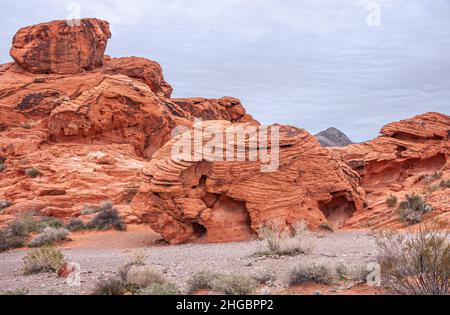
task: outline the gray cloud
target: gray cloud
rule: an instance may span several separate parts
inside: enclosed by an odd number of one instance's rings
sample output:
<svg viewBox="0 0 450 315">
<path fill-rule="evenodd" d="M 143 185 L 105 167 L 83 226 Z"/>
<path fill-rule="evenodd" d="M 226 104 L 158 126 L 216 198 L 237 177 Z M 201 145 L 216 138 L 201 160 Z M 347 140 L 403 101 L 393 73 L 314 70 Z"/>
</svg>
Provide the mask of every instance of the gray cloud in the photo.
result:
<svg viewBox="0 0 450 315">
<path fill-rule="evenodd" d="M 450 15 L 450 2 L 445 0 L 377 0 L 381 7 L 382 26 L 374 28 L 367 25 L 366 0 L 284 0 L 280 1 L 264 0 L 193 0 L 189 1 L 175 0 L 130 1 L 109 0 L 105 1 L 79 1 L 83 16 L 104 18 L 111 22 L 113 34 L 107 52 L 114 56 L 138 55 L 159 61 L 163 66 L 168 81 L 174 85 L 176 97 L 200 96 L 215 97 L 230 95 L 240 98 L 250 113 L 265 123 L 287 123 L 315 132 L 334 125 L 358 142 L 374 137 L 385 123 L 428 111 L 450 112 Z M 8 53 L 12 36 L 19 27 L 54 19 L 64 19 L 67 15 L 66 6 L 71 1 L 39 0 L 24 4 L 4 3 L 0 15 L 0 62 L 10 61 Z"/>
</svg>

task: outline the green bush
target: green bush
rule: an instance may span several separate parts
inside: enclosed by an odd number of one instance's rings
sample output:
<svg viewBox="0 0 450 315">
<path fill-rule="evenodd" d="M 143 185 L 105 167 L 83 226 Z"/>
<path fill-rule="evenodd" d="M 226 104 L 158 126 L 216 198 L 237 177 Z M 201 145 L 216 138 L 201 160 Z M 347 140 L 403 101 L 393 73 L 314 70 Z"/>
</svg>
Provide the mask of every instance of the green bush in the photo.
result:
<svg viewBox="0 0 450 315">
<path fill-rule="evenodd" d="M 386 203 L 388 206 L 388 207 L 392 208 L 396 206 L 398 201 L 398 198 L 395 196 L 391 194 L 388 198 L 387 197 Z"/>
<path fill-rule="evenodd" d="M 22 270 L 25 275 L 37 274 L 38 273 L 54 272 L 58 271 L 64 263 L 64 256 L 61 251 L 53 247 L 43 247 L 31 250 L 23 259 L 23 265 Z"/>
<path fill-rule="evenodd" d="M 41 247 L 46 246 L 54 245 L 56 242 L 61 241 L 66 239 L 69 233 L 69 231 L 61 228 L 59 229 L 48 227 L 41 233 L 41 234 L 37 236 L 30 242 L 28 246 L 31 248 Z"/>
<path fill-rule="evenodd" d="M 119 231 L 126 231 L 126 225 L 120 217 L 118 211 L 113 207 L 112 203 L 108 202 L 103 205 L 102 206 L 96 217 L 91 220 L 86 226 L 88 229 L 107 230 L 111 229 L 115 229 Z"/>
<path fill-rule="evenodd" d="M 72 219 L 69 223 L 65 225 L 65 228 L 70 231 L 73 232 L 84 230 L 86 229 L 86 227 L 84 223 L 81 219 L 75 218 L 76 219 Z"/>
<path fill-rule="evenodd" d="M 406 195 L 406 200 L 400 203 L 399 209 L 400 211 L 400 219 L 407 222 L 411 224 L 416 224 L 421 222 L 422 215 L 429 212 L 433 211 L 432 206 L 427 203 L 424 198 L 416 194 Z"/>
<path fill-rule="evenodd" d="M 29 168 L 25 170 L 25 175 L 31 178 L 36 178 L 40 176 L 41 176 L 42 173 L 37 169 L 35 168 Z"/>
<path fill-rule="evenodd" d="M 320 265 L 314 265 L 309 267 L 300 265 L 294 268 L 289 272 L 288 277 L 288 281 L 289 285 L 295 285 L 313 282 L 318 284 L 322 284 L 327 285 L 331 284 L 333 279 L 332 275 L 330 271 L 326 266 Z"/>
</svg>

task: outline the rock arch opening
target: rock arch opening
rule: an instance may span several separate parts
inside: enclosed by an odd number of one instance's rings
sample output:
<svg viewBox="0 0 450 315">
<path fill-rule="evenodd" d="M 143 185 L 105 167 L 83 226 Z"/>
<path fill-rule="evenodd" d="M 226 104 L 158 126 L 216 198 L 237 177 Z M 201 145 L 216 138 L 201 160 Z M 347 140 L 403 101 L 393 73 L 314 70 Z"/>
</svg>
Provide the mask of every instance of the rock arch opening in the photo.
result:
<svg viewBox="0 0 450 315">
<path fill-rule="evenodd" d="M 219 242 L 242 241 L 250 239 L 252 236 L 251 221 L 245 202 L 239 201 L 225 195 L 208 194 L 207 199 L 212 212 L 208 219 L 204 224 L 206 232 L 202 235 L 205 242 Z"/>
<path fill-rule="evenodd" d="M 352 217 L 356 210 L 356 208 L 353 202 L 348 200 L 345 196 L 339 195 L 334 195 L 330 201 L 321 203 L 319 205 L 320 209 L 325 216 L 329 223 L 333 225 L 334 228 L 342 228 L 347 220 Z"/>
</svg>

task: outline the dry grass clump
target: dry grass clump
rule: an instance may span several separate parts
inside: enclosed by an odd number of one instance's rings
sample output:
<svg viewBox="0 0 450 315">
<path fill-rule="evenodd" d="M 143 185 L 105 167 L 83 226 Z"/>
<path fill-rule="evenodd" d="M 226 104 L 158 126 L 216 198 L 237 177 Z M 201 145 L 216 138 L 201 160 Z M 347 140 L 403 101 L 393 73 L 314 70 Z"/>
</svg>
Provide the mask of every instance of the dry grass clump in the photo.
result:
<svg viewBox="0 0 450 315">
<path fill-rule="evenodd" d="M 450 286 L 450 254 L 449 233 L 441 230 L 436 224 L 431 226 L 421 227 L 418 232 L 409 232 L 405 234 L 386 234 L 379 237 L 377 241 L 379 248 L 378 260 L 381 266 L 383 283 L 395 293 L 405 295 L 448 295 Z"/>
<path fill-rule="evenodd" d="M 333 275 L 329 268 L 323 265 L 317 265 L 309 266 L 299 265 L 291 270 L 288 274 L 288 285 L 296 285 L 313 282 L 314 283 L 328 285 L 332 283 L 333 279 Z"/>
<path fill-rule="evenodd" d="M 280 230 L 279 225 L 273 223 L 267 224 L 261 228 L 259 236 L 261 240 L 263 240 L 265 244 L 265 249 L 256 253 L 257 256 L 296 256 L 309 253 L 313 247 L 313 236 L 308 230 L 305 222 L 302 221 L 295 224 L 290 232 Z"/>
<path fill-rule="evenodd" d="M 23 259 L 23 265 L 22 270 L 25 275 L 37 274 L 38 273 L 54 272 L 58 271 L 64 263 L 64 256 L 61 251 L 53 247 L 42 247 L 37 249 L 31 250 Z"/>
<path fill-rule="evenodd" d="M 208 289 L 221 294 L 230 295 L 249 295 L 255 291 L 258 285 L 258 281 L 251 277 L 236 273 L 230 274 L 224 274 L 204 271 L 194 274 L 193 277 L 188 281 L 189 289 L 189 293 L 192 293 L 202 289 Z"/>
</svg>

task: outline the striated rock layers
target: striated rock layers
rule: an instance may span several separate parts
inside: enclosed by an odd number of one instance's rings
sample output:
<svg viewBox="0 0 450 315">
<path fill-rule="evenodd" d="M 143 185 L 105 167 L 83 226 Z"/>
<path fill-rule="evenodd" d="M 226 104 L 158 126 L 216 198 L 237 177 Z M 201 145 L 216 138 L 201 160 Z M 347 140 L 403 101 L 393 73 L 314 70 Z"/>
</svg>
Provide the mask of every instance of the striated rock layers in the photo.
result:
<svg viewBox="0 0 450 315">
<path fill-rule="evenodd" d="M 239 100 L 229 97 L 218 99 L 193 98 L 189 99 L 171 99 L 172 87 L 165 81 L 161 66 L 156 62 L 139 57 L 116 58 L 104 56 L 107 40 L 111 36 L 107 22 L 94 19 L 80 20 L 80 25 L 70 26 L 64 21 L 55 21 L 21 29 L 14 38 L 11 54 L 16 62 L 0 65 L 0 173 L 0 200 L 11 202 L 11 206 L 1 211 L 0 216 L 10 217 L 29 211 L 66 218 L 80 215 L 85 204 L 97 204 L 110 199 L 130 221 L 138 221 L 131 212 L 130 203 L 141 182 L 140 170 L 151 156 L 170 139 L 174 127 L 191 127 L 195 118 L 257 123 L 251 116 L 247 115 Z M 25 171 L 33 167 L 41 172 L 39 177 L 33 178 L 26 176 Z"/>
<path fill-rule="evenodd" d="M 274 162 L 279 167 L 269 172 L 262 171 L 268 160 L 261 156 L 255 160 L 250 160 L 251 151 L 260 152 L 263 146 L 251 147 L 249 139 L 263 128 L 250 130 L 246 141 L 236 143 L 239 132 L 235 131 L 224 138 L 223 143 L 209 154 L 197 149 L 195 143 L 206 143 L 211 128 L 217 133 L 225 135 L 230 122 L 207 122 L 199 127 L 204 131 L 203 136 L 196 140 L 194 128 L 172 140 L 156 153 L 143 171 L 145 182 L 131 205 L 139 218 L 150 225 L 154 230 L 162 234 L 164 238 L 174 244 L 197 240 L 209 242 L 217 242 L 246 240 L 255 235 L 263 225 L 276 223 L 283 227 L 290 226 L 301 220 L 305 220 L 310 226 L 315 227 L 330 221 L 337 227 L 342 226 L 349 217 L 363 210 L 364 192 L 359 187 L 359 176 L 345 164 L 333 159 L 327 150 L 321 147 L 316 139 L 304 130 L 286 126 L 272 126 L 268 129 L 279 128 L 279 161 Z M 233 161 L 225 161 L 221 158 L 216 160 L 225 147 L 229 152 L 230 142 L 235 149 L 231 155 Z M 184 142 L 188 142 L 189 154 L 179 155 L 174 147 Z M 273 150 L 271 132 L 268 132 L 268 154 L 271 155 Z M 240 161 L 236 160 L 237 152 L 247 152 L 246 158 Z M 193 154 L 201 152 L 199 157 Z"/>
<path fill-rule="evenodd" d="M 397 208 L 387 208 L 386 199 L 391 194 L 396 195 L 401 202 L 406 193 L 415 193 L 423 195 L 433 206 L 435 210 L 425 216 L 425 220 L 434 217 L 450 221 L 450 192 L 448 188 L 438 187 L 441 181 L 450 179 L 450 116 L 437 113 L 428 113 L 406 120 L 385 125 L 381 131 L 381 136 L 371 141 L 342 148 L 332 148 L 333 155 L 344 160 L 361 175 L 362 180 L 361 184 L 367 193 L 368 211 L 356 216 L 348 222 L 348 226 L 361 227 L 390 227 L 395 228 L 404 227 L 406 223 L 400 222 Z"/>
</svg>

